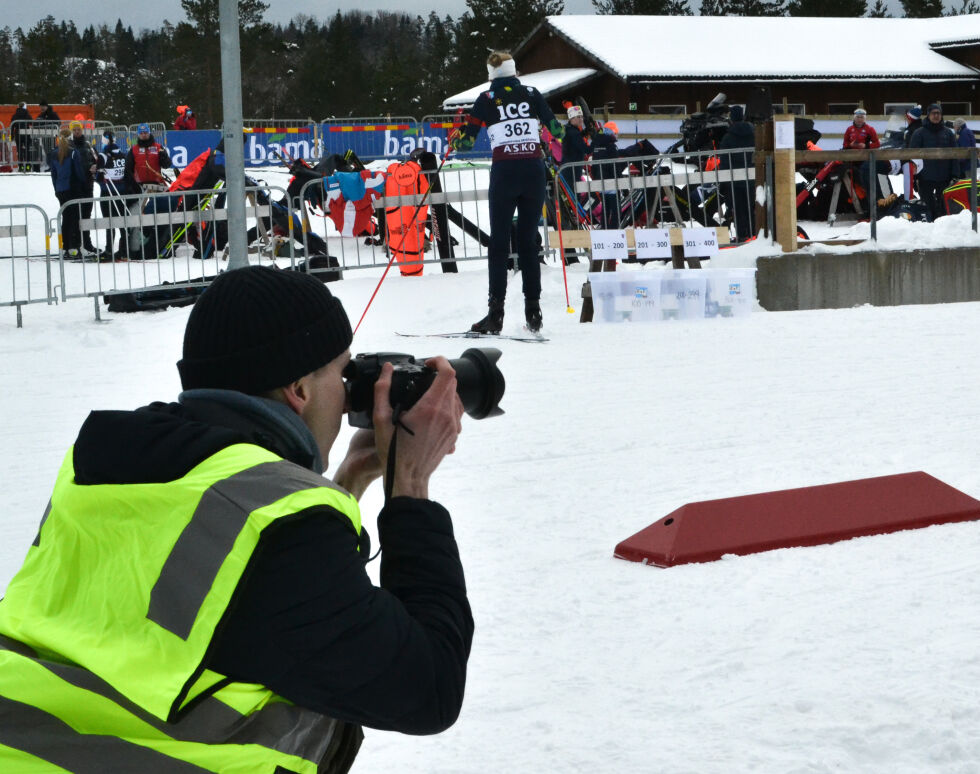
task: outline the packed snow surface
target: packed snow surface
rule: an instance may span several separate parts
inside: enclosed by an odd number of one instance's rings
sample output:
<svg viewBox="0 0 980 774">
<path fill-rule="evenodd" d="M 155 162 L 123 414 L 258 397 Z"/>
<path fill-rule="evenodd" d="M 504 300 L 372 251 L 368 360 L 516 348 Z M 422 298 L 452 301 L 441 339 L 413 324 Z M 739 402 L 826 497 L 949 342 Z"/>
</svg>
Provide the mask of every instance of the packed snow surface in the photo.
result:
<svg viewBox="0 0 980 774">
<path fill-rule="evenodd" d="M 968 774 L 980 765 L 980 523 L 969 522 L 663 569 L 613 559 L 615 544 L 688 502 L 922 470 L 979 499 L 980 361 L 977 344 L 980 303 L 753 314 L 741 319 L 611 325 L 582 324 L 568 310 L 560 265 L 543 266 L 545 343 L 400 338 L 394 334 L 461 330 L 485 313 L 486 273 L 482 262 L 469 262 L 455 275 L 427 267 L 423 278 L 387 277 L 353 344 L 353 352 L 389 350 L 456 357 L 469 345 L 497 346 L 507 383 L 503 417 L 465 421 L 456 453 L 444 460 L 431 491 L 453 514 L 476 625 L 463 713 L 450 731 L 430 738 L 368 730 L 354 772 L 689 772 L 693 774 L 861 772 Z M 14 310 L 0 307 L 0 392 L 4 397 L 0 452 L 0 591 L 17 570 L 34 536 L 63 455 L 90 409 L 131 409 L 153 400 L 173 400 L 180 390 L 176 367 L 189 309 L 104 317 L 97 324 L 89 299 L 24 308 L 24 328 L 16 329 Z M 331 285 L 355 321 L 369 300 L 381 272 L 362 269 Z M 523 321 L 520 277 L 511 277 L 504 332 L 519 333 Z M 586 269 L 580 263 L 568 269 L 569 300 L 577 313 Z M 361 501 L 370 532 L 383 495 L 376 484 Z M 4 186 L 0 202 L 22 201 Z"/>
</svg>

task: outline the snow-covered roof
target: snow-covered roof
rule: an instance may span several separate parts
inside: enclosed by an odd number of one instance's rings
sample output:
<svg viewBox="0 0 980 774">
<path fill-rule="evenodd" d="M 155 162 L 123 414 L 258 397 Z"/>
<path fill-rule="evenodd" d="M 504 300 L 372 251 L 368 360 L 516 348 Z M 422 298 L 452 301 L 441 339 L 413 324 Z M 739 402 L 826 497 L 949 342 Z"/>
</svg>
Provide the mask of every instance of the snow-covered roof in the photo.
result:
<svg viewBox="0 0 980 774">
<path fill-rule="evenodd" d="M 572 87 L 596 75 L 598 71 L 592 68 L 563 68 L 547 70 L 525 74 L 519 73 L 519 77 L 522 84 L 536 88 L 546 98 L 552 94 L 563 89 Z M 489 81 L 450 97 L 443 102 L 443 108 L 466 106 L 472 105 L 480 93 L 489 89 Z"/>
<path fill-rule="evenodd" d="M 546 23 L 569 42 L 625 80 L 660 79 L 809 79 L 906 79 L 910 77 L 938 79 L 977 77 L 977 72 L 930 49 L 931 41 L 962 39 L 965 30 L 980 30 L 980 14 L 926 19 L 858 18 L 565 15 L 547 17 Z"/>
</svg>

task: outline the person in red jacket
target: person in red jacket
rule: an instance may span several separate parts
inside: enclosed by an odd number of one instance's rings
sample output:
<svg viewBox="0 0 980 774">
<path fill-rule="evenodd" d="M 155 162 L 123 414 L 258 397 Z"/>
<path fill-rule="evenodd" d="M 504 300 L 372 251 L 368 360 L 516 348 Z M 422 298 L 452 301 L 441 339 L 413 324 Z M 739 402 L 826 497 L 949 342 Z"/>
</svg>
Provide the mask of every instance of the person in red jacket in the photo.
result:
<svg viewBox="0 0 980 774">
<path fill-rule="evenodd" d="M 179 105 L 177 109 L 178 116 L 173 125 L 174 130 L 197 130 L 197 125 L 196 117 L 191 109 L 185 105 Z"/>
<path fill-rule="evenodd" d="M 880 147 L 880 142 L 876 131 L 871 125 L 866 123 L 867 111 L 861 108 L 854 111 L 852 125 L 847 128 L 844 135 L 843 149 L 874 149 Z"/>
<path fill-rule="evenodd" d="M 148 124 L 140 123 L 137 130 L 137 143 L 130 148 L 126 158 L 124 170 L 124 179 L 130 190 L 137 193 L 142 191 L 157 192 L 165 190 L 168 182 L 162 173 L 162 168 L 171 168 L 172 164 L 167 150 L 155 140 Z"/>
<path fill-rule="evenodd" d="M 867 111 L 862 108 L 854 110 L 852 125 L 846 129 L 843 140 L 843 149 L 870 150 L 880 148 L 880 142 L 876 130 L 866 122 Z M 858 180 L 865 189 L 869 189 L 870 173 L 870 161 L 865 161 L 858 166 L 857 173 Z M 887 174 L 891 166 L 887 162 L 880 161 L 875 163 L 877 172 L 881 174 Z M 878 190 L 878 194 L 883 195 L 889 192 Z"/>
</svg>

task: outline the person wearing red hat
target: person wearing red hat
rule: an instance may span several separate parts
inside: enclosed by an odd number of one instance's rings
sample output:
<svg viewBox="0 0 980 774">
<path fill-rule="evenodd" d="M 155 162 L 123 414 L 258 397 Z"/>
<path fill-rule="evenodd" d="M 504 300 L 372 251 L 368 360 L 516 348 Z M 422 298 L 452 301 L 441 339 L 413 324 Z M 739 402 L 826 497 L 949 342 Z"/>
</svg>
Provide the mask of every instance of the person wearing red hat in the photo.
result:
<svg viewBox="0 0 980 774">
<path fill-rule="evenodd" d="M 192 110 L 187 105 L 182 105 L 177 107 L 178 116 L 173 125 L 174 130 L 196 130 L 197 126 L 197 120 Z"/>
</svg>

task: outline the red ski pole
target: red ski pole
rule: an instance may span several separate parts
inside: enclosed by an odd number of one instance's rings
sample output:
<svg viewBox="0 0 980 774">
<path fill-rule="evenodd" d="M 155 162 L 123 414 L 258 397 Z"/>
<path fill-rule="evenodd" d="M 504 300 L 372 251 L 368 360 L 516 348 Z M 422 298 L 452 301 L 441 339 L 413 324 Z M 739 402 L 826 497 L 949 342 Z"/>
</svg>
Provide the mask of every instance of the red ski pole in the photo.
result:
<svg viewBox="0 0 980 774">
<path fill-rule="evenodd" d="M 567 313 L 574 314 L 575 310 L 571 307 L 568 287 L 566 263 L 564 253 L 560 205 L 560 200 L 558 194 L 557 184 L 556 183 L 555 196 L 556 222 L 560 246 L 564 285 L 566 297 L 566 301 Z"/>
<path fill-rule="evenodd" d="M 391 250 L 391 256 L 380 279 L 369 300 L 354 330 L 355 335 L 380 289 L 380 288 L 396 258 L 395 252 Z M 431 184 L 425 192 L 421 200 L 417 206 L 409 223 L 403 231 L 402 241 L 404 242 L 404 233 L 413 226 L 417 219 L 418 215 L 425 203 L 431 190 Z M 452 134 L 447 140 L 447 148 L 439 165 L 435 173 L 436 177 L 440 174 L 442 169 L 452 150 L 452 143 L 451 145 Z"/>
</svg>

